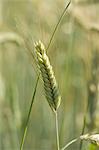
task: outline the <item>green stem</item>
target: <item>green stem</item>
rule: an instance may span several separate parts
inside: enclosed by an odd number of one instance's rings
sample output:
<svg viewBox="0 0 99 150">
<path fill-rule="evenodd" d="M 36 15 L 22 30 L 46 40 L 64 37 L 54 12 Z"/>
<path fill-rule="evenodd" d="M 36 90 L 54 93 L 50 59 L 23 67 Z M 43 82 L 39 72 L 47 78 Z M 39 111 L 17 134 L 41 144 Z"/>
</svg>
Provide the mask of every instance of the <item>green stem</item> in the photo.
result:
<svg viewBox="0 0 99 150">
<path fill-rule="evenodd" d="M 66 12 L 66 11 L 68 8 L 71 2 L 71 0 L 70 0 L 63 11 L 55 27 L 51 37 L 48 45 L 46 50 L 48 50 L 52 41 L 58 27 L 60 23 Z"/>
<path fill-rule="evenodd" d="M 32 98 L 31 104 L 29 110 L 28 116 L 26 122 L 26 123 L 23 134 L 20 146 L 20 150 L 23 150 L 23 147 L 25 140 L 28 127 L 28 125 L 29 121 L 32 108 L 32 107 L 34 100 L 35 96 L 38 83 L 40 75 L 41 74 L 39 74 L 36 81 L 35 87 Z"/>
<path fill-rule="evenodd" d="M 55 119 L 56 131 L 56 140 L 57 146 L 57 150 L 61 150 L 60 149 L 59 136 L 58 121 L 58 115 L 56 110 L 55 115 Z"/>
<path fill-rule="evenodd" d="M 86 109 L 85 114 L 83 120 L 83 125 L 81 133 L 81 135 L 83 135 L 85 131 L 86 123 L 87 112 L 88 112 L 90 102 L 88 98 Z M 82 150 L 83 140 L 80 141 L 79 150 Z"/>
</svg>

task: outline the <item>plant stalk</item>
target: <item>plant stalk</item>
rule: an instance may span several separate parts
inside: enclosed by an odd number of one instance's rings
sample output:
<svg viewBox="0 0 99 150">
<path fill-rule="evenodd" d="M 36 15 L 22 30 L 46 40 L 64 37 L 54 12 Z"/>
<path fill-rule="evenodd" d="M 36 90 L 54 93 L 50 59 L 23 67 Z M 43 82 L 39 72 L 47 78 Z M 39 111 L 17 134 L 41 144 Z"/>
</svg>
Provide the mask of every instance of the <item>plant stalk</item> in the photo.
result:
<svg viewBox="0 0 99 150">
<path fill-rule="evenodd" d="M 78 139 L 79 141 L 79 138 L 75 138 L 77 139 L 74 139 L 65 145 L 61 150 L 65 150 L 67 148 L 72 144 L 76 142 Z"/>
<path fill-rule="evenodd" d="M 59 137 L 59 133 L 58 122 L 58 115 L 56 110 L 55 115 L 55 120 L 56 132 L 56 140 L 57 146 L 57 150 L 61 150 L 60 149 Z"/>
<path fill-rule="evenodd" d="M 86 118 L 87 120 L 86 116 L 87 118 L 87 114 L 89 107 L 90 101 L 88 99 L 86 109 L 83 120 L 83 124 L 81 134 L 82 136 L 84 134 L 86 125 Z M 79 149 L 80 150 L 82 150 L 83 143 L 82 139 L 80 142 Z"/>
<path fill-rule="evenodd" d="M 29 121 L 32 108 L 32 107 L 34 100 L 35 96 L 38 83 L 40 75 L 41 74 L 39 74 L 36 81 L 35 88 L 34 90 L 32 99 L 31 104 L 30 106 L 28 115 L 25 127 L 24 132 L 22 138 L 22 140 L 20 146 L 20 150 L 23 150 L 23 147 L 27 132 L 28 125 Z M 48 50 L 52 41 L 58 27 L 62 19 L 65 14 L 65 13 L 71 2 L 70 0 L 67 5 L 63 11 L 60 17 L 60 19 L 59 19 L 57 24 L 56 25 L 51 37 L 48 45 L 46 49 L 47 50 Z M 56 114 L 56 119 L 57 133 L 57 142 L 58 150 L 59 150 L 59 141 L 58 130 L 58 126 L 57 113 Z"/>
<path fill-rule="evenodd" d="M 41 74 L 39 74 L 36 81 L 35 87 L 32 98 L 31 104 L 29 110 L 28 116 L 26 122 L 23 134 L 20 146 L 20 150 L 23 150 L 23 147 L 25 140 L 27 132 L 29 121 L 32 108 L 32 107 L 34 100 L 35 96 L 38 83 L 40 75 Z"/>
<path fill-rule="evenodd" d="M 66 11 L 68 8 L 71 2 L 71 0 L 70 0 L 63 11 L 55 27 L 51 37 L 48 45 L 46 50 L 48 50 L 50 46 L 54 36 L 59 25 L 66 12 Z"/>
</svg>

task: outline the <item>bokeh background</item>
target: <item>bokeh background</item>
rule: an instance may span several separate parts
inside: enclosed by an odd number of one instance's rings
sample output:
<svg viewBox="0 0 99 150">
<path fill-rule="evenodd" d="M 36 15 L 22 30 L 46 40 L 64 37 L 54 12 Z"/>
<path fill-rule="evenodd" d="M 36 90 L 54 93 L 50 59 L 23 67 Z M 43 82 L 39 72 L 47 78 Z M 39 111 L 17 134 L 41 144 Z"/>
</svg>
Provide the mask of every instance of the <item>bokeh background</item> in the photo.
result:
<svg viewBox="0 0 99 150">
<path fill-rule="evenodd" d="M 68 2 L 67 0 L 17 0 L 0 0 L 0 150 L 19 150 L 19 147 L 23 133 L 35 85 L 38 71 L 34 58 L 34 42 L 39 39 L 47 46 L 56 24 L 64 8 Z M 84 117 L 86 118 L 85 133 L 99 133 L 99 0 L 73 0 L 66 14 L 62 20 L 51 44 L 48 53 L 58 83 L 62 101 L 61 105 L 58 111 L 59 117 L 59 123 L 60 145 L 62 147 L 72 139 L 79 136 L 82 132 Z M 41 79 L 39 81 L 36 94 L 29 123 L 28 130 L 24 146 L 24 150 L 56 150 L 55 122 L 55 117 L 48 104 L 45 98 L 43 86 Z M 82 150 L 99 150 L 97 148 L 84 141 Z M 73 145 L 67 150 L 79 150 L 79 141 Z"/>
</svg>

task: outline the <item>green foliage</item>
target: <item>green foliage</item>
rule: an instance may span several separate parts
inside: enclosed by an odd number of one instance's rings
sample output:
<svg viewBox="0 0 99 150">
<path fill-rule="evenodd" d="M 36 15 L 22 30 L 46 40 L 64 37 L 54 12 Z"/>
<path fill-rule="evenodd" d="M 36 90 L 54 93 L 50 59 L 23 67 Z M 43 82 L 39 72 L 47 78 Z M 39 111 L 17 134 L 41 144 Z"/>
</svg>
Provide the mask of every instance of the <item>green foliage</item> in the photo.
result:
<svg viewBox="0 0 99 150">
<path fill-rule="evenodd" d="M 96 146 L 92 144 L 90 144 L 88 150 L 96 150 Z"/>
</svg>

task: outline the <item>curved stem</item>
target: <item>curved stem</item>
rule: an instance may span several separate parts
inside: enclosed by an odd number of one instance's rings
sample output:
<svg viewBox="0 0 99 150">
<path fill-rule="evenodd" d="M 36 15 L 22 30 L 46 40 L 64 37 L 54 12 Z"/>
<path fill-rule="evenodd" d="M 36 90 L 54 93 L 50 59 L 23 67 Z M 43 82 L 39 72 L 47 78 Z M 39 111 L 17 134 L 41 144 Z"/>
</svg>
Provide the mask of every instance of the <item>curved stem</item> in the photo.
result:
<svg viewBox="0 0 99 150">
<path fill-rule="evenodd" d="M 61 150 L 65 150 L 67 148 L 72 144 L 76 142 L 78 139 L 79 141 L 79 138 L 75 138 L 77 139 L 74 139 L 65 145 Z"/>
<path fill-rule="evenodd" d="M 56 110 L 55 115 L 55 120 L 56 132 L 56 140 L 57 146 L 57 150 L 61 150 L 60 149 L 59 136 L 58 121 L 58 115 Z"/>
</svg>

